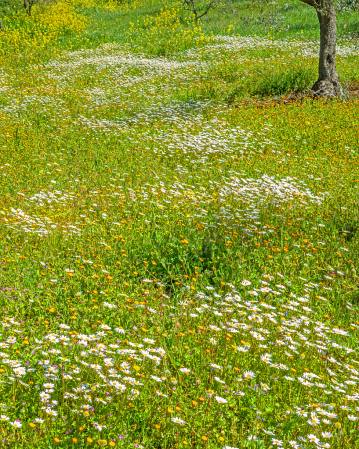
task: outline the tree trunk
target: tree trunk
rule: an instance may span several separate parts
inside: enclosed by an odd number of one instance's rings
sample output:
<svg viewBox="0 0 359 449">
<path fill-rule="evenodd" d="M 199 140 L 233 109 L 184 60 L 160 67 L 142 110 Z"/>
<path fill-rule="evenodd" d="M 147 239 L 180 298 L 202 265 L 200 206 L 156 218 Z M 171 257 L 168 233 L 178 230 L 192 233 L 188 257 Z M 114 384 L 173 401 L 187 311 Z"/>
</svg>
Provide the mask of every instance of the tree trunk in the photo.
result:
<svg viewBox="0 0 359 449">
<path fill-rule="evenodd" d="M 314 5 L 316 9 L 320 25 L 320 45 L 319 68 L 319 78 L 312 88 L 312 90 L 317 97 L 331 97 L 344 96 L 343 88 L 342 88 L 339 77 L 336 70 L 336 63 L 335 59 L 336 55 L 336 29 L 337 31 L 336 14 L 334 0 L 322 0 Z"/>
</svg>

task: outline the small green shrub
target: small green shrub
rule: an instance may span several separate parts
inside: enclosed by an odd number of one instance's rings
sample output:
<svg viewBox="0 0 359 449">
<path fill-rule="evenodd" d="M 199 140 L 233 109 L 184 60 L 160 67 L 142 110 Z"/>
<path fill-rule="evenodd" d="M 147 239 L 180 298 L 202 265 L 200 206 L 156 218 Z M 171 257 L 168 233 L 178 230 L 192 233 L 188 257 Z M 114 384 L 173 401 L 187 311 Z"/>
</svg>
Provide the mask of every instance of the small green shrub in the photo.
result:
<svg viewBox="0 0 359 449">
<path fill-rule="evenodd" d="M 262 73 L 260 77 L 257 78 L 258 83 L 252 87 L 252 94 L 256 96 L 269 96 L 282 95 L 291 92 L 297 92 L 302 91 L 311 87 L 315 80 L 315 75 L 311 69 L 307 68 L 301 68 L 295 69 L 291 68 L 291 70 L 281 71 L 277 73 L 267 74 Z"/>
</svg>

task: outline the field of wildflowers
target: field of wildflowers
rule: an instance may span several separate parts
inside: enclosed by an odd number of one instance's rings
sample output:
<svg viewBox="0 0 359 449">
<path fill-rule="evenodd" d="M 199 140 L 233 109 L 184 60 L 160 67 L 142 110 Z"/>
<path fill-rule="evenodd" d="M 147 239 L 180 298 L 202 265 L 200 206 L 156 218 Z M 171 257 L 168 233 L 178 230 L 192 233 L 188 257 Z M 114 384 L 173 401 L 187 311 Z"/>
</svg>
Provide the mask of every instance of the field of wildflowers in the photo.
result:
<svg viewBox="0 0 359 449">
<path fill-rule="evenodd" d="M 294 94 L 309 88 L 316 78 L 318 40 L 283 19 L 276 30 L 271 22 L 253 24 L 267 29 L 241 34 L 227 21 L 220 34 L 209 15 L 197 25 L 174 3 L 73 0 L 36 6 L 30 18 L 20 11 L 2 20 L 5 30 L 0 35 L 0 288 L 0 447 L 69 448 L 105 446 L 123 448 L 303 448 L 359 448 L 359 328 L 358 303 L 359 209 L 358 100 L 354 92 L 359 81 L 358 41 L 341 37 L 338 44 L 338 70 L 351 96 L 348 101 L 313 101 Z M 244 12 L 233 7 L 231 20 Z"/>
</svg>

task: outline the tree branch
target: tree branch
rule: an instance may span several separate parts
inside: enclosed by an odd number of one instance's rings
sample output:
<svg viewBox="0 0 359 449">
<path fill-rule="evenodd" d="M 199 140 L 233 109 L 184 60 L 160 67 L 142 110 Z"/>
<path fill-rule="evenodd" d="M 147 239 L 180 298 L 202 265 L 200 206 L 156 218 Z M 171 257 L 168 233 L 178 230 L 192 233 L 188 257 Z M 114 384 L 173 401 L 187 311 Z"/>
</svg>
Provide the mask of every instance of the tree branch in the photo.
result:
<svg viewBox="0 0 359 449">
<path fill-rule="evenodd" d="M 212 0 L 207 7 L 207 8 L 203 14 L 198 17 L 198 19 L 199 19 L 204 16 L 204 15 L 208 13 L 209 10 L 213 7 L 214 3 Z"/>
<path fill-rule="evenodd" d="M 206 7 L 204 12 L 200 15 L 198 15 L 200 11 L 197 11 L 196 3 L 196 0 L 181 0 L 184 9 L 190 11 L 194 14 L 196 21 L 197 21 L 206 14 L 207 14 L 210 9 L 214 7 L 216 0 L 210 0 L 209 4 Z"/>
<path fill-rule="evenodd" d="M 299 0 L 302 2 L 310 6 L 315 7 L 317 6 L 317 2 L 314 0 Z"/>
</svg>

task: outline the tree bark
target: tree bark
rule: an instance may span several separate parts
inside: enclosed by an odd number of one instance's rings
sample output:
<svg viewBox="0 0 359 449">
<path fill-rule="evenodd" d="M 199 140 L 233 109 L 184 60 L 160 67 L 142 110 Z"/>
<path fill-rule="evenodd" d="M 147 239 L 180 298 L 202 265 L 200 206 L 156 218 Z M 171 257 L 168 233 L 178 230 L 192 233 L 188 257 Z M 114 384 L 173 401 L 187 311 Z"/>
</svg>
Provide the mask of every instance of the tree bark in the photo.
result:
<svg viewBox="0 0 359 449">
<path fill-rule="evenodd" d="M 336 70 L 336 35 L 337 27 L 335 3 L 334 0 L 300 0 L 303 2 L 315 8 L 318 16 L 320 27 L 320 44 L 319 67 L 319 75 L 318 79 L 311 89 L 316 97 L 344 97 L 344 92 L 339 77 Z"/>
<path fill-rule="evenodd" d="M 317 95 L 323 97 L 328 97 L 343 96 L 344 94 L 336 68 L 336 33 L 337 29 L 336 14 L 334 0 L 327 0 L 322 2 L 321 8 L 317 8 L 317 13 L 320 25 L 320 44 L 319 67 L 319 78 L 312 88 L 313 92 Z"/>
</svg>

